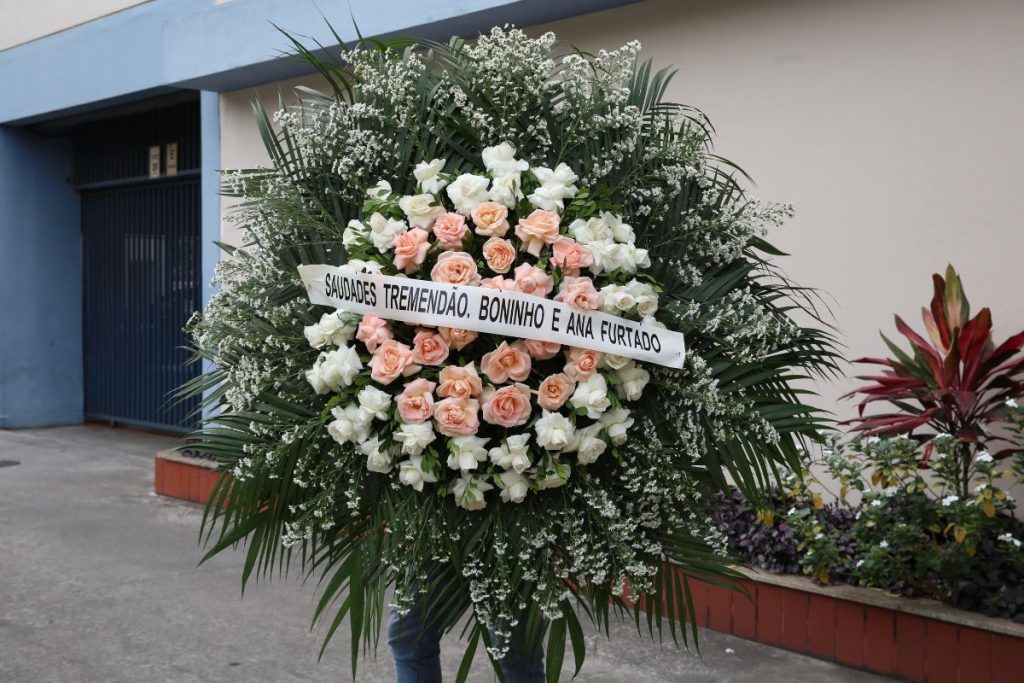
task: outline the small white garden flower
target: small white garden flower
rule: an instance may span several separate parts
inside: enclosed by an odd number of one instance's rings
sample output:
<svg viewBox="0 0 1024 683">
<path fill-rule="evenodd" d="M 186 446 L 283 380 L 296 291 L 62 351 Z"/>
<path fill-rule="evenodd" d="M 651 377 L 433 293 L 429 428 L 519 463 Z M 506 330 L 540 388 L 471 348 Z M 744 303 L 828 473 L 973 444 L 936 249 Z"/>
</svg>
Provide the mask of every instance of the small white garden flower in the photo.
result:
<svg viewBox="0 0 1024 683">
<path fill-rule="evenodd" d="M 528 198 L 530 204 L 536 208 L 555 212 L 559 212 L 564 209 L 564 200 L 573 198 L 578 190 L 574 184 L 579 177 L 564 163 L 559 163 L 554 170 L 544 167 L 535 167 L 531 170 L 541 185 Z"/>
<path fill-rule="evenodd" d="M 375 248 L 383 252 L 393 249 L 395 239 L 398 235 L 407 231 L 408 227 L 404 221 L 396 220 L 388 218 L 379 213 L 373 213 L 369 219 L 370 231 L 370 238 Z"/>
<path fill-rule="evenodd" d="M 439 177 L 445 166 L 445 160 L 441 159 L 434 159 L 428 162 L 424 161 L 419 163 L 415 168 L 413 173 L 421 190 L 426 193 L 435 194 L 439 192 L 447 185 L 447 181 Z"/>
<path fill-rule="evenodd" d="M 395 440 L 402 443 L 402 452 L 414 456 L 421 454 L 426 447 L 428 445 L 435 440 L 436 436 L 430 421 L 422 423 L 416 424 L 403 423 L 394 435 Z"/>
<path fill-rule="evenodd" d="M 600 373 L 595 372 L 584 380 L 577 383 L 576 388 L 569 401 L 573 408 L 577 410 L 586 410 L 587 418 L 596 419 L 610 407 L 611 403 L 608 397 L 608 387 L 605 379 Z"/>
<path fill-rule="evenodd" d="M 1018 408 L 1019 404 L 1017 400 L 1013 398 L 1012 398 L 1005 400 L 1005 405 L 1010 408 Z"/>
<path fill-rule="evenodd" d="M 413 455 L 407 460 L 400 463 L 399 478 L 400 482 L 413 488 L 417 491 L 422 491 L 425 483 L 435 483 L 438 479 L 433 472 L 425 471 L 422 466 L 422 456 L 418 455 Z"/>
<path fill-rule="evenodd" d="M 942 499 L 941 503 L 944 507 L 948 507 L 959 501 L 959 496 L 955 495 L 948 495 Z"/>
<path fill-rule="evenodd" d="M 981 451 L 976 454 L 975 459 L 977 462 L 986 463 L 991 463 L 994 459 L 992 455 L 987 451 Z"/>
<path fill-rule="evenodd" d="M 479 463 L 487 460 L 488 452 L 485 446 L 489 439 L 472 436 L 461 436 L 450 439 L 449 444 L 450 451 L 447 461 L 449 469 L 467 471 L 476 469 Z"/>
<path fill-rule="evenodd" d="M 574 435 L 574 427 L 568 418 L 557 412 L 550 412 L 543 409 L 543 416 L 533 425 L 537 435 L 536 441 L 539 446 L 548 450 L 561 450 L 570 444 Z"/>
<path fill-rule="evenodd" d="M 392 399 L 392 395 L 373 386 L 366 386 L 358 393 L 357 398 L 360 408 L 373 418 L 383 420 L 388 420 Z"/>
<path fill-rule="evenodd" d="M 503 444 L 497 447 L 490 449 L 489 454 L 490 459 L 496 466 L 512 470 L 520 474 L 531 466 L 527 445 L 531 435 L 527 434 L 510 435 Z"/>
<path fill-rule="evenodd" d="M 884 540 L 877 545 L 881 549 L 886 549 L 890 546 L 889 545 L 888 541 Z"/>
<path fill-rule="evenodd" d="M 465 173 L 458 176 L 455 181 L 447 186 L 446 191 L 454 206 L 456 211 L 464 216 L 468 216 L 476 206 L 489 199 L 488 190 L 489 181 L 486 177 L 472 174 Z"/>
<path fill-rule="evenodd" d="M 455 498 L 457 505 L 471 511 L 481 510 L 487 505 L 484 493 L 495 488 L 480 476 L 475 476 L 468 473 L 463 473 L 460 478 L 453 482 L 451 491 Z"/>
<path fill-rule="evenodd" d="M 495 482 L 501 490 L 501 500 L 505 502 L 519 503 L 523 502 L 530 489 L 530 480 L 522 474 L 514 470 L 507 470 L 493 476 Z"/>
<path fill-rule="evenodd" d="M 491 176 L 496 178 L 504 175 L 526 171 L 529 167 L 528 161 L 515 159 L 516 148 L 508 142 L 503 142 L 495 146 L 484 148 L 482 152 L 483 164 Z"/>
<path fill-rule="evenodd" d="M 634 420 L 630 415 L 630 411 L 625 408 L 617 408 L 606 412 L 600 416 L 600 420 L 613 445 L 620 445 L 625 443 L 628 429 L 634 424 Z"/>
<path fill-rule="evenodd" d="M 1014 537 L 1011 533 L 1007 532 L 997 537 L 997 540 L 1010 544 L 1018 548 L 1022 547 L 1022 542 L 1018 539 Z"/>
</svg>

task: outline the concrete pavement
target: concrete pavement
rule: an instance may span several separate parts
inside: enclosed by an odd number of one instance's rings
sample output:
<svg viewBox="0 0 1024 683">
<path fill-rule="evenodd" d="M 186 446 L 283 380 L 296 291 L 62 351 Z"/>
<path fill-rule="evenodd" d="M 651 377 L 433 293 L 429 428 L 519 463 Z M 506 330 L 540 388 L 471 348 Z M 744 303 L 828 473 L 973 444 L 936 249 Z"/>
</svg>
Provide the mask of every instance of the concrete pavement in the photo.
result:
<svg viewBox="0 0 1024 683">
<path fill-rule="evenodd" d="M 152 495 L 153 454 L 173 443 L 168 438 L 125 430 L 84 426 L 21 431 L 0 431 L 0 461 L 16 461 L 21 464 L 0 467 L 0 679 L 3 683 L 198 681 L 290 682 L 351 680 L 347 658 L 348 635 L 340 631 L 321 663 L 315 660 L 323 633 L 308 629 L 314 602 L 314 589 L 292 579 L 250 586 L 243 601 L 239 593 L 241 554 L 223 555 L 198 569 L 195 565 L 201 553 L 196 544 L 201 508 Z M 635 682 L 862 683 L 887 679 L 710 631 L 702 631 L 702 654 L 640 640 L 629 623 L 615 627 L 611 641 L 588 630 L 588 660 L 577 680 L 587 683 Z M 377 658 L 363 661 L 356 680 L 373 683 L 393 681 L 393 669 L 384 643 Z M 445 673 L 453 677 L 462 647 L 453 637 L 442 644 Z M 470 680 L 475 683 L 495 680 L 480 652 Z"/>
</svg>

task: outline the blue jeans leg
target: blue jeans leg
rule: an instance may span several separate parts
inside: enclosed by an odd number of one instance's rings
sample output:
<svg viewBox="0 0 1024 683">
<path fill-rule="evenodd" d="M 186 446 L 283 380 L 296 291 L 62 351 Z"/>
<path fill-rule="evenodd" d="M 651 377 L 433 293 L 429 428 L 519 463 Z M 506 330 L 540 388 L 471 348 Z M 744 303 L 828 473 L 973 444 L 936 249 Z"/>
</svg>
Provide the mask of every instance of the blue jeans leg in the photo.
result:
<svg viewBox="0 0 1024 683">
<path fill-rule="evenodd" d="M 402 617 L 393 607 L 388 627 L 388 642 L 394 658 L 396 673 L 396 683 L 442 683 L 439 642 L 441 637 L 440 628 L 435 624 L 425 628 L 424 600 L 415 601 L 409 612 Z"/>
<path fill-rule="evenodd" d="M 544 683 L 545 679 L 543 660 L 543 652 L 539 647 L 535 653 L 525 654 L 510 650 L 508 654 L 498 662 L 504 674 L 506 683 Z"/>
</svg>

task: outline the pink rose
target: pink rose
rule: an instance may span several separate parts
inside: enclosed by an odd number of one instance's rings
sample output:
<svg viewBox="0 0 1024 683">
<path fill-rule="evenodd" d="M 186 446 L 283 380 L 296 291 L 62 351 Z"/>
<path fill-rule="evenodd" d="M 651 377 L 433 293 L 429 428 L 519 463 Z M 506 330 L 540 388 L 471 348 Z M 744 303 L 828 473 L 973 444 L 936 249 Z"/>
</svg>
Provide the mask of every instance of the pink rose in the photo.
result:
<svg viewBox="0 0 1024 683">
<path fill-rule="evenodd" d="M 470 362 L 464 366 L 450 365 L 441 370 L 439 377 L 440 385 L 438 389 L 438 395 L 442 397 L 469 398 L 479 396 L 482 391 L 482 381 L 475 369 L 474 364 Z"/>
<path fill-rule="evenodd" d="M 431 279 L 436 282 L 461 285 L 478 285 L 480 281 L 480 276 L 475 262 L 471 256 L 465 252 L 447 251 L 442 253 L 431 271 Z"/>
<path fill-rule="evenodd" d="M 453 398 L 446 398 L 435 404 L 434 417 L 439 431 L 446 436 L 466 436 L 475 434 L 479 428 L 479 421 L 478 417 L 479 403 L 477 399 Z"/>
<path fill-rule="evenodd" d="M 508 272 L 511 267 L 514 263 L 516 258 L 516 251 L 510 241 L 497 237 L 492 237 L 487 240 L 483 246 L 482 251 L 484 258 L 489 268 L 494 272 L 503 274 Z"/>
<path fill-rule="evenodd" d="M 553 280 L 545 271 L 532 265 L 524 263 L 514 269 L 514 278 L 519 291 L 537 296 L 545 297 L 553 290 Z"/>
<path fill-rule="evenodd" d="M 489 423 L 505 427 L 515 427 L 526 423 L 531 415 L 530 392 L 528 387 L 520 382 L 496 390 L 490 387 L 484 392 L 484 398 L 482 408 L 483 420 Z"/>
<path fill-rule="evenodd" d="M 413 362 L 423 365 L 437 366 L 441 364 L 448 358 L 449 348 L 443 337 L 439 334 L 426 329 L 418 329 L 413 341 Z"/>
<path fill-rule="evenodd" d="M 563 371 L 570 377 L 576 380 L 588 377 L 597 369 L 602 357 L 601 353 L 596 351 L 577 347 L 571 347 L 566 352 L 567 361 Z"/>
<path fill-rule="evenodd" d="M 523 242 L 521 248 L 534 256 L 539 256 L 541 250 L 544 245 L 553 243 L 559 235 L 559 218 L 557 214 L 538 208 L 525 218 L 520 219 L 515 229 L 515 233 Z"/>
<path fill-rule="evenodd" d="M 508 210 L 503 204 L 491 201 L 486 201 L 477 205 L 470 213 L 475 226 L 475 231 L 478 235 L 504 237 L 509 228 L 509 224 L 507 220 Z"/>
<path fill-rule="evenodd" d="M 432 229 L 440 247 L 446 250 L 462 250 L 463 240 L 468 230 L 464 217 L 457 213 L 446 212 L 441 214 L 434 223 Z"/>
<path fill-rule="evenodd" d="M 544 360 L 552 358 L 561 350 L 561 344 L 531 339 L 524 339 L 523 342 L 524 347 L 532 358 L 538 360 Z"/>
<path fill-rule="evenodd" d="M 506 342 L 502 342 L 498 348 L 491 352 L 484 354 L 481 361 L 481 368 L 485 375 L 495 384 L 500 384 L 509 380 L 522 381 L 528 377 L 531 369 L 531 359 L 520 341 L 510 345 Z"/>
<path fill-rule="evenodd" d="M 387 321 L 372 314 L 365 314 L 361 320 L 358 326 L 355 338 L 360 341 L 364 342 L 367 349 L 372 353 L 377 349 L 379 345 L 388 340 L 393 339 L 393 334 L 388 325 Z"/>
<path fill-rule="evenodd" d="M 477 339 L 478 335 L 476 331 L 459 328 L 438 327 L 438 331 L 450 346 L 460 351 Z"/>
<path fill-rule="evenodd" d="M 394 264 L 396 268 L 407 273 L 415 272 L 423 263 L 429 248 L 428 233 L 421 228 L 413 228 L 396 236 L 394 242 L 395 249 Z"/>
<path fill-rule="evenodd" d="M 420 370 L 420 366 L 413 363 L 412 356 L 412 350 L 406 345 L 393 339 L 382 342 L 374 353 L 369 363 L 371 370 L 371 378 L 375 381 L 382 384 L 389 384 L 399 376 L 409 376 Z"/>
<path fill-rule="evenodd" d="M 567 375 L 563 373 L 556 373 L 545 378 L 541 383 L 538 390 L 538 405 L 546 410 L 555 411 L 562 407 L 575 390 L 575 382 Z"/>
<path fill-rule="evenodd" d="M 517 291 L 517 283 L 512 279 L 506 278 L 502 275 L 498 275 L 490 278 L 485 278 L 480 281 L 480 286 L 483 288 L 493 289 L 507 291 Z"/>
<path fill-rule="evenodd" d="M 601 295 L 595 288 L 592 280 L 585 276 L 576 277 L 568 275 L 561 284 L 559 292 L 553 299 L 565 303 L 578 310 L 597 310 L 601 304 Z"/>
<path fill-rule="evenodd" d="M 433 414 L 434 402 L 432 393 L 436 384 L 423 378 L 419 378 L 405 384 L 404 391 L 395 398 L 402 421 L 408 423 L 422 423 L 431 418 Z"/>
<path fill-rule="evenodd" d="M 554 242 L 552 248 L 553 253 L 550 261 L 568 275 L 579 276 L 581 268 L 592 266 L 594 262 L 593 255 L 589 249 L 570 238 L 560 236 Z"/>
</svg>

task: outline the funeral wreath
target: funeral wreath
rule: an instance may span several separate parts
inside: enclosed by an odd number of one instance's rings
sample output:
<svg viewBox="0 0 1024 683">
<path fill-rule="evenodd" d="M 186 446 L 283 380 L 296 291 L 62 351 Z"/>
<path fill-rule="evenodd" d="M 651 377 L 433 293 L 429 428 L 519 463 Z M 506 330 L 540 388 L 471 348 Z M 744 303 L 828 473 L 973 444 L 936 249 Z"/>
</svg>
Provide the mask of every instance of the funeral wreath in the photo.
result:
<svg viewBox="0 0 1024 683">
<path fill-rule="evenodd" d="M 225 173 L 224 192 L 240 199 L 234 217 L 246 239 L 219 264 L 220 292 L 190 326 L 198 354 L 212 368 L 183 391 L 202 396 L 207 415 L 189 445 L 215 455 L 223 473 L 203 519 L 209 555 L 244 544 L 243 581 L 297 567 L 321 586 L 314 619 L 326 621 L 326 642 L 347 619 L 354 671 L 360 654 L 375 647 L 391 604 L 401 611 L 426 594 L 444 626 L 467 642 L 461 680 L 481 642 L 494 663 L 511 648 L 548 644 L 548 680 L 557 681 L 568 642 L 578 671 L 585 653 L 581 616 L 604 628 L 613 614 L 629 610 L 655 634 L 688 639 L 688 578 L 730 579 L 725 543 L 711 517 L 712 491 L 732 480 L 752 501 L 799 463 L 800 442 L 818 441 L 824 420 L 794 383 L 834 369 L 833 341 L 808 291 L 789 282 L 772 262 L 781 254 L 764 238 L 792 209 L 748 197 L 740 170 L 712 153 L 710 124 L 700 112 L 663 99 L 672 74 L 638 58 L 639 44 L 591 55 L 505 27 L 470 42 L 361 42 L 333 63 L 295 43 L 297 54 L 318 68 L 331 86 L 269 114 L 260 102 L 254 108 L 272 166 Z"/>
</svg>

